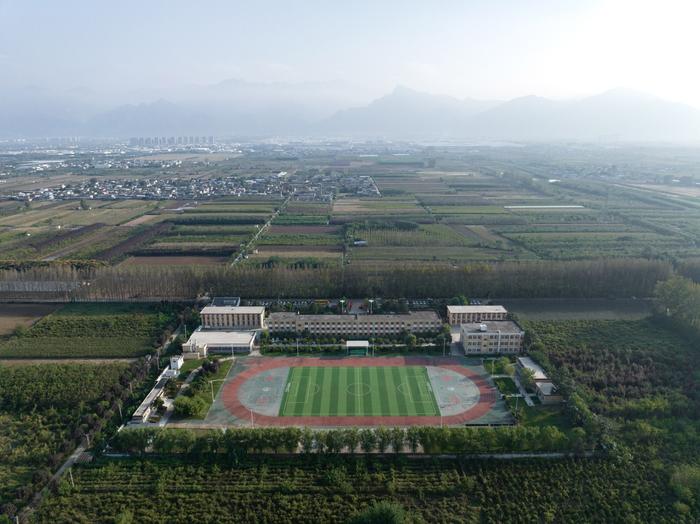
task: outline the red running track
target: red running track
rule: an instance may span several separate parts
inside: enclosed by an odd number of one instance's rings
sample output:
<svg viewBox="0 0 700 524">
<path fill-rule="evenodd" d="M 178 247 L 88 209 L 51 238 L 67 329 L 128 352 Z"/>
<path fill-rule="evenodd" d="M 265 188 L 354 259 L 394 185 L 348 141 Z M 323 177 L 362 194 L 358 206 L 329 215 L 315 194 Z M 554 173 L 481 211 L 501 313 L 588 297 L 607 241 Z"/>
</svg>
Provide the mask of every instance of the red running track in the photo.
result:
<svg viewBox="0 0 700 524">
<path fill-rule="evenodd" d="M 437 366 L 451 370 L 472 380 L 478 388 L 480 395 L 477 404 L 466 411 L 455 415 L 441 417 L 437 416 L 272 416 L 254 413 L 254 423 L 261 426 L 311 426 L 315 427 L 360 426 L 405 426 L 426 425 L 433 426 L 442 424 L 454 426 L 463 424 L 481 417 L 491 410 L 496 400 L 496 392 L 483 376 L 465 367 L 453 364 L 450 358 L 413 357 L 335 358 L 291 358 L 270 358 L 250 359 L 246 361 L 247 368 L 238 374 L 222 388 L 222 401 L 227 410 L 238 419 L 246 420 L 250 419 L 250 410 L 242 404 L 239 398 L 239 390 L 244 382 L 256 375 L 277 367 L 328 366 L 348 366 L 357 367 L 380 366 L 404 366 L 408 365 Z"/>
</svg>

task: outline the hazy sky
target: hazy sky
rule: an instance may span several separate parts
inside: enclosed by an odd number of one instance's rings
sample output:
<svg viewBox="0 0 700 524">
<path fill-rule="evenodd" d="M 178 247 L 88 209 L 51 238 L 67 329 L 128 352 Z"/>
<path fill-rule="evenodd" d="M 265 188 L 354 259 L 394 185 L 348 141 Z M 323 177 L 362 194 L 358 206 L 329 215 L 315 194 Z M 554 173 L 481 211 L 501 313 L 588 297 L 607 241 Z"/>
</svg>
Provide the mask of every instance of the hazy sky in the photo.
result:
<svg viewBox="0 0 700 524">
<path fill-rule="evenodd" d="M 62 1 L 0 0 L 0 86 L 42 85 L 52 88 L 90 87 L 97 90 L 116 92 L 173 85 L 214 83 L 232 77 L 268 82 L 347 81 L 375 96 L 400 84 L 426 91 L 464 97 L 501 99 L 530 94 L 557 97 L 587 95 L 615 87 L 629 87 L 700 107 L 700 69 L 697 65 L 700 46 L 700 0 L 576 0 L 450 1 L 376 0 L 230 1 L 218 0 Z"/>
</svg>

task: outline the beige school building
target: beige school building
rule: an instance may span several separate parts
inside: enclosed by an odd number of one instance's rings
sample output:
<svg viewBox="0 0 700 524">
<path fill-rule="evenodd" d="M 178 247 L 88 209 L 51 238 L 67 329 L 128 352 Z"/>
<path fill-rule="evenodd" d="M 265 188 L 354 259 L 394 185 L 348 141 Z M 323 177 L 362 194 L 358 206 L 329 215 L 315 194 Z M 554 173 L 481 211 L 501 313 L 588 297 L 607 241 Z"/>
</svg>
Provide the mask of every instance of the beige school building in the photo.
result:
<svg viewBox="0 0 700 524">
<path fill-rule="evenodd" d="M 503 321 L 507 320 L 508 314 L 507 310 L 503 306 L 497 305 L 447 305 L 447 313 L 448 323 L 453 326 L 456 325 L 485 322 L 486 321 Z"/>
</svg>

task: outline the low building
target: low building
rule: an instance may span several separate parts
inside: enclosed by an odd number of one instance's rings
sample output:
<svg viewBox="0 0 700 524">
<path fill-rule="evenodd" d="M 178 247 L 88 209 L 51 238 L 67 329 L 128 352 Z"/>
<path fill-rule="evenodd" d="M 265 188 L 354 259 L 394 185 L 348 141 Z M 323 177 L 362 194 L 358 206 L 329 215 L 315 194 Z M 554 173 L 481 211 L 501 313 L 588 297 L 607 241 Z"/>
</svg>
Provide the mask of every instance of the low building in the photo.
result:
<svg viewBox="0 0 700 524">
<path fill-rule="evenodd" d="M 304 315 L 284 312 L 276 313 L 271 313 L 267 320 L 267 325 L 271 333 L 300 333 L 307 332 L 313 335 L 366 336 L 378 336 L 397 335 L 404 331 L 411 333 L 430 333 L 438 331 L 442 328 L 442 323 L 438 315 L 433 311 L 419 311 L 406 314 L 395 314 L 361 315 L 357 314 L 339 315 Z"/>
<path fill-rule="evenodd" d="M 131 423 L 146 423 L 153 411 L 153 406 L 156 400 L 163 396 L 165 387 L 170 378 L 167 372 L 169 370 L 165 370 L 159 377 L 155 385 L 135 411 L 131 419 Z"/>
<path fill-rule="evenodd" d="M 507 353 L 509 354 L 518 353 L 522 350 L 524 337 L 524 332 L 514 321 L 492 321 L 494 322 L 469 323 L 461 325 L 460 330 L 460 339 L 465 354 L 492 354 Z"/>
<path fill-rule="evenodd" d="M 535 387 L 537 396 L 543 405 L 559 403 L 563 401 L 563 397 L 556 386 L 552 382 L 546 381 L 542 381 L 540 382 L 536 382 Z"/>
<path fill-rule="evenodd" d="M 176 355 L 178 356 L 174 356 L 170 357 L 170 369 L 174 371 L 178 371 L 179 372 L 184 362 L 184 359 L 182 355 Z"/>
<path fill-rule="evenodd" d="M 256 334 L 256 331 L 212 330 L 205 330 L 199 328 L 194 331 L 189 339 L 183 346 L 183 355 L 187 358 L 202 358 L 207 356 L 211 353 L 223 353 L 227 354 L 242 353 L 248 353 L 252 351 Z"/>
<path fill-rule="evenodd" d="M 507 320 L 508 312 L 503 306 L 497 305 L 447 305 L 447 313 L 448 323 L 451 325 L 458 325 L 472 323 L 478 323 L 488 321 L 502 321 Z"/>
<path fill-rule="evenodd" d="M 204 307 L 200 313 L 202 326 L 207 329 L 235 329 L 239 330 L 262 329 L 264 325 L 265 308 L 262 306 L 212 306 Z"/>
<path fill-rule="evenodd" d="M 516 374 L 521 375 L 523 370 L 526 369 L 530 370 L 532 373 L 533 379 L 535 383 L 540 382 L 544 382 L 549 381 L 549 379 L 541 366 L 535 362 L 532 358 L 525 356 L 521 357 L 516 357 Z"/>
</svg>

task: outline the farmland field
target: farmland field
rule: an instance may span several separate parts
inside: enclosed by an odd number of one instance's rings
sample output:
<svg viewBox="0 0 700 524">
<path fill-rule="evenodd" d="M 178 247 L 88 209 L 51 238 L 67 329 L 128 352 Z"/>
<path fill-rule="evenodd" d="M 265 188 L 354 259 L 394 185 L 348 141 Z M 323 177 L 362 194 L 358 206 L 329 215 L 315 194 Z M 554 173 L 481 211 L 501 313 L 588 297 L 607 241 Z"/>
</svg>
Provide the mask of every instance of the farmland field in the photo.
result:
<svg viewBox="0 0 700 524">
<path fill-rule="evenodd" d="M 280 416 L 394 416 L 417 415 L 425 416 L 438 415 L 439 411 L 425 367 L 408 366 L 404 367 L 366 367 L 362 368 L 342 367 L 297 367 L 291 369 L 280 409 Z"/>
<path fill-rule="evenodd" d="M 157 208 L 157 203 L 140 200 L 131 200 L 117 203 L 106 201 L 91 201 L 89 209 L 81 209 L 78 202 L 74 201 L 61 203 L 50 206 L 44 206 L 37 210 L 31 209 L 0 219 L 0 225 L 15 226 L 27 226 L 56 225 L 71 226 L 88 225 L 96 223 L 103 223 L 109 225 L 116 225 L 128 222 Z"/>
<path fill-rule="evenodd" d="M 107 389 L 117 385 L 120 375 L 129 367 L 122 363 L 94 364 L 54 364 L 14 367 L 0 366 L 0 442 L 2 446 L 2 459 L 0 463 L 0 507 L 6 503 L 24 504 L 33 486 L 43 487 L 49 467 L 57 467 L 80 433 L 73 434 L 78 420 L 92 411 Z"/>
<path fill-rule="evenodd" d="M 0 337 L 11 333 L 19 326 L 28 327 L 40 319 L 56 310 L 58 306 L 47 304 L 0 304 Z"/>
<path fill-rule="evenodd" d="M 154 306 L 123 304 L 110 304 L 88 305 L 77 304 L 65 306 L 53 313 L 46 316 L 25 331 L 6 340 L 0 342 L 0 358 L 82 358 L 133 357 L 143 355 L 153 350 L 154 345 L 168 325 L 172 325 L 174 320 L 172 308 L 160 309 Z"/>
<path fill-rule="evenodd" d="M 650 302 L 645 300 L 621 299 L 612 300 L 600 299 L 587 299 L 583 300 L 565 299 L 507 299 L 499 301 L 510 310 L 521 318 L 531 320 L 637 320 L 649 316 L 652 310 Z"/>
<path fill-rule="evenodd" d="M 206 265 L 210 266 L 215 265 L 220 265 L 226 263 L 229 259 L 228 257 L 206 256 L 132 256 L 124 260 L 120 265 L 125 266 L 166 266 L 171 265 L 175 266 L 182 265 L 186 266 L 195 265 Z"/>
<path fill-rule="evenodd" d="M 653 402 L 661 398 L 672 399 L 682 407 L 690 401 L 681 399 L 686 396 L 692 399 L 695 393 L 692 375 L 684 371 L 690 369 L 696 369 L 700 363 L 700 357 L 691 343 L 673 331 L 651 319 L 634 320 L 582 320 L 524 321 L 523 326 L 530 331 L 539 348 L 547 367 L 565 373 L 577 382 L 585 391 L 592 408 L 599 412 L 611 415 L 648 410 L 655 411 L 659 415 L 673 409 L 672 405 L 654 406 Z M 687 416 L 695 416 L 696 413 L 687 412 Z"/>
<path fill-rule="evenodd" d="M 272 257 L 278 257 L 289 260 L 309 258 L 340 258 L 342 254 L 339 248 L 334 248 L 295 246 L 277 246 L 264 245 L 259 248 L 257 253 L 251 255 L 251 259 L 257 260 Z"/>
<path fill-rule="evenodd" d="M 342 264 L 364 268 L 398 261 L 407 265 L 491 263 L 509 261 L 550 260 L 574 261 L 607 258 L 641 258 L 649 260 L 669 255 L 679 260 L 700 257 L 700 203 L 691 188 L 677 187 L 677 191 L 650 192 L 640 184 L 616 184 L 569 178 L 559 184 L 548 183 L 547 167 L 525 167 L 514 162 L 518 155 L 511 151 L 501 159 L 496 151 L 465 161 L 446 154 L 439 167 L 427 167 L 394 155 L 365 158 L 351 162 L 348 169 L 373 178 L 382 195 L 362 196 L 340 190 L 319 201 L 289 200 L 272 224 L 240 258 L 241 250 L 284 200 L 262 196 L 213 198 L 196 201 L 91 200 L 84 206 L 76 201 L 33 202 L 26 205 L 6 204 L 0 213 L 0 242 L 4 243 L 4 260 L 91 261 L 114 265 L 124 262 L 125 266 L 158 265 L 186 266 L 199 261 L 207 265 L 222 265 L 237 259 L 245 265 L 301 269 L 310 265 L 302 260 L 310 250 L 314 259 L 342 258 Z M 207 176 L 217 173 L 217 163 L 206 168 Z M 353 245 L 356 239 L 368 242 L 366 248 Z M 412 228 L 396 227 L 397 221 L 412 224 Z M 266 256 L 276 259 L 266 266 Z"/>
<path fill-rule="evenodd" d="M 158 522 L 166 516 L 178 521 L 211 521 L 232 523 L 347 522 L 353 515 L 379 500 L 394 501 L 427 522 L 483 523 L 516 522 L 540 522 L 543 514 L 549 515 L 552 522 L 616 522 L 631 521 L 667 524 L 680 522 L 669 500 L 672 496 L 662 474 L 646 460 L 625 464 L 602 460 L 491 461 L 485 460 L 407 460 L 402 458 L 345 456 L 326 458 L 313 455 L 300 455 L 287 458 L 250 458 L 232 465 L 230 457 L 196 462 L 184 458 L 103 460 L 73 469 L 75 488 L 64 481 L 58 493 L 48 498 L 38 513 L 38 520 L 56 522 L 109 522 L 127 517 L 134 522 Z"/>
</svg>

